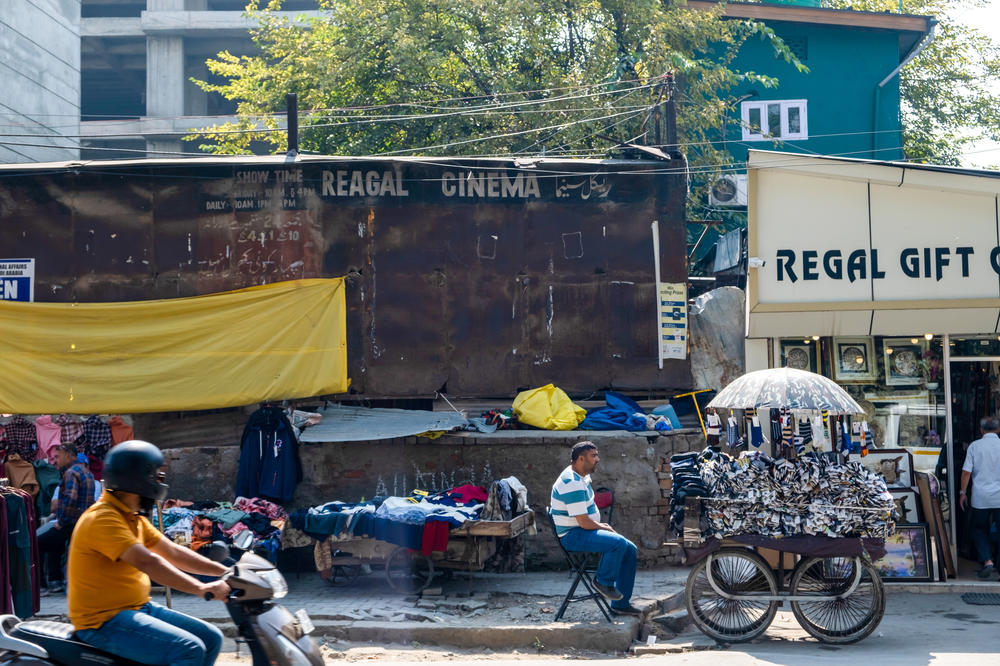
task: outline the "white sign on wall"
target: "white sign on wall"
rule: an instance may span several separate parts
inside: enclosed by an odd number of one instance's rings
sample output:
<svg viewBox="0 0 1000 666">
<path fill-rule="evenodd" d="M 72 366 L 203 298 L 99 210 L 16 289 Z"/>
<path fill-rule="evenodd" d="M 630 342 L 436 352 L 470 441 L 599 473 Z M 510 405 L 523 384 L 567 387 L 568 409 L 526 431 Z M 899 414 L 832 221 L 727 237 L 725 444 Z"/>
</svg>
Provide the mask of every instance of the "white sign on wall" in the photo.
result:
<svg viewBox="0 0 1000 666">
<path fill-rule="evenodd" d="M 0 300 L 8 300 L 30 302 L 34 300 L 34 287 L 35 259 L 0 259 Z"/>
</svg>

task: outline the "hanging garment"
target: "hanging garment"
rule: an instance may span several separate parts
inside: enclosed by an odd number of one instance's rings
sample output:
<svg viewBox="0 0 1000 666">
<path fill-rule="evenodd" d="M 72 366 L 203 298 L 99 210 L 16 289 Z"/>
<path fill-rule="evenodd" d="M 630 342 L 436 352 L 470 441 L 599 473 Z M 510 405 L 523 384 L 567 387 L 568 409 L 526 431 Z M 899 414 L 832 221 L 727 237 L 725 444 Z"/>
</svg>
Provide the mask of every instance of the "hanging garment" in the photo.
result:
<svg viewBox="0 0 1000 666">
<path fill-rule="evenodd" d="M 22 489 L 29 493 L 33 498 L 39 494 L 40 488 L 32 463 L 22 459 L 16 454 L 12 454 L 4 465 L 4 470 L 9 482 L 12 487 Z"/>
<path fill-rule="evenodd" d="M 127 441 L 134 439 L 134 433 L 133 428 L 124 422 L 121 416 L 117 415 L 108 420 L 111 432 L 112 445 Z"/>
<path fill-rule="evenodd" d="M 10 568 L 9 538 L 0 538 L 0 574 L 0 614 L 10 614 L 14 613 Z M 0 534 L 9 534 L 7 518 L 6 498 L 10 490 L 5 488 L 4 492 L 0 492 Z"/>
<path fill-rule="evenodd" d="M 16 414 L 5 427 L 5 437 L 7 444 L 7 452 L 8 456 L 16 453 L 24 460 L 32 462 L 37 458 L 37 437 L 35 425 L 22 416 Z"/>
<path fill-rule="evenodd" d="M 734 416 L 729 416 L 727 423 L 727 444 L 732 448 L 737 448 L 744 445 L 744 441 L 740 434 L 738 421 Z"/>
<path fill-rule="evenodd" d="M 862 434 L 861 455 L 863 457 L 867 456 L 873 446 L 873 435 L 866 420 L 861 423 Z"/>
<path fill-rule="evenodd" d="M 50 415 L 41 415 L 35 420 L 36 436 L 36 440 L 38 448 L 38 457 L 45 457 L 50 463 L 55 464 L 55 449 L 61 442 L 61 429 L 59 425 L 54 423 Z"/>
<path fill-rule="evenodd" d="M 31 544 L 31 536 L 35 527 L 29 523 L 28 507 L 33 501 L 25 500 L 24 496 L 14 492 L 7 492 L 4 497 L 8 530 L 7 535 L 7 544 L 9 556 L 9 566 L 8 573 L 10 581 L 14 613 L 23 619 L 34 615 L 32 586 L 33 578 Z"/>
<path fill-rule="evenodd" d="M 761 427 L 758 415 L 751 416 L 750 427 L 750 442 L 755 448 L 759 448 L 765 441 L 762 427 Z"/>
<path fill-rule="evenodd" d="M 824 420 L 822 416 L 814 416 L 811 420 L 812 446 L 813 450 L 821 452 L 827 450 L 829 442 L 826 433 L 826 429 L 824 424 Z"/>
<path fill-rule="evenodd" d="M 775 453 L 779 452 L 780 443 L 782 438 L 782 430 L 779 410 L 775 409 L 770 409 L 770 442 Z"/>
<path fill-rule="evenodd" d="M 790 460 L 795 458 L 796 449 L 794 443 L 794 419 L 788 413 L 783 410 L 781 417 L 781 421 L 782 437 L 781 456 Z"/>
<path fill-rule="evenodd" d="M 36 498 L 36 514 L 42 516 L 46 516 L 50 514 L 51 501 L 55 492 L 58 488 L 61 482 L 61 475 L 58 469 L 46 460 L 37 460 L 33 463 L 35 476 L 39 486 L 39 492 Z"/>
<path fill-rule="evenodd" d="M 84 435 L 83 420 L 64 413 L 55 418 L 54 422 L 60 426 L 61 433 L 60 440 L 62 444 L 72 444 Z"/>
<path fill-rule="evenodd" d="M 845 417 L 839 417 L 838 420 L 839 425 L 840 449 L 842 454 L 847 455 L 851 454 L 851 436 L 849 426 Z"/>
<path fill-rule="evenodd" d="M 707 444 L 710 446 L 718 446 L 720 441 L 722 422 L 718 414 L 714 412 L 711 412 L 706 415 L 706 432 Z"/>
<path fill-rule="evenodd" d="M 860 421 L 854 421 L 851 426 L 851 445 L 850 449 L 851 453 L 860 454 L 862 449 L 863 435 Z"/>
<path fill-rule="evenodd" d="M 102 420 L 96 415 L 91 415 L 83 422 L 84 436 L 84 451 L 88 456 L 103 460 L 112 442 L 112 433 L 110 425 Z"/>
<path fill-rule="evenodd" d="M 291 426 L 282 409 L 272 406 L 265 406 L 252 413 L 244 429 L 241 444 L 240 460 L 236 486 L 236 495 L 250 498 L 263 497 L 279 502 L 286 502 L 292 499 L 296 485 L 303 477 L 297 442 Z"/>
</svg>

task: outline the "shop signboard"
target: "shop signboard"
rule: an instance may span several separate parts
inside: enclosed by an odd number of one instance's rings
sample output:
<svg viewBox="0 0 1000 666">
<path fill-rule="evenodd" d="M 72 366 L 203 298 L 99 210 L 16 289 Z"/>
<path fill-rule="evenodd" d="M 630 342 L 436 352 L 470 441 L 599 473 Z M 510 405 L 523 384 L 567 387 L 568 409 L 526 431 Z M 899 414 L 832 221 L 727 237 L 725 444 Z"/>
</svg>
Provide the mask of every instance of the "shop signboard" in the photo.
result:
<svg viewBox="0 0 1000 666">
<path fill-rule="evenodd" d="M 193 296 L 300 278 L 346 277 L 348 361 L 351 391 L 363 396 L 428 397 L 441 390 L 469 396 L 511 396 L 519 389 L 553 383 L 570 392 L 590 392 L 607 387 L 669 390 L 691 385 L 689 361 L 673 357 L 658 369 L 658 293 L 650 259 L 649 223 L 658 218 L 663 281 L 674 283 L 686 280 L 684 203 L 686 187 L 682 160 L 413 159 L 274 156 L 76 164 L 62 168 L 4 165 L 0 200 L 9 202 L 0 231 L 0 256 L 32 256 L 37 260 L 36 291 L 46 301 L 124 301 Z"/>
<path fill-rule="evenodd" d="M 751 151 L 748 247 L 752 268 L 748 288 L 750 338 L 816 334 L 861 335 L 995 331 L 1000 313 L 1000 251 L 996 202 L 1000 187 L 1000 178 L 942 169 Z"/>
<path fill-rule="evenodd" d="M 34 302 L 34 291 L 35 259 L 0 259 L 0 300 Z"/>
</svg>

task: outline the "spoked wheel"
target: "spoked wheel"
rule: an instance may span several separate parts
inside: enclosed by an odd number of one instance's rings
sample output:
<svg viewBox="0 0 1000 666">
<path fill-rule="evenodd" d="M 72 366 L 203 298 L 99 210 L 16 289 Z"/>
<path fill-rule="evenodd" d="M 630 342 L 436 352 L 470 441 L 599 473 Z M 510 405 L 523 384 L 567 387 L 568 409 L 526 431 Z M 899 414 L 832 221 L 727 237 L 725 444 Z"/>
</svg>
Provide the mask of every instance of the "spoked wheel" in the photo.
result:
<svg viewBox="0 0 1000 666">
<path fill-rule="evenodd" d="M 429 586 L 435 574 L 432 560 L 418 552 L 401 546 L 395 549 L 386 560 L 385 569 L 385 576 L 391 587 L 399 593 L 408 594 L 420 592 Z"/>
<path fill-rule="evenodd" d="M 791 602 L 793 613 L 800 624 L 808 633 L 822 642 L 843 644 L 857 642 L 871 634 L 881 621 L 885 611 L 885 596 L 883 583 L 876 569 L 869 563 L 855 557 L 821 558 L 805 558 L 794 571 L 791 583 L 791 593 L 796 596 L 834 596 L 843 594 L 851 589 L 857 567 L 861 566 L 861 576 L 856 589 L 842 599 Z"/>
<path fill-rule="evenodd" d="M 695 625 L 706 635 L 718 641 L 731 643 L 749 641 L 763 633 L 771 623 L 778 606 L 778 602 L 754 598 L 754 596 L 773 596 L 777 594 L 777 585 L 774 573 L 765 561 L 753 551 L 737 548 L 720 549 L 694 566 L 688 577 L 685 593 L 688 612 Z M 708 564 L 711 558 L 711 574 L 718 591 L 710 583 L 708 577 Z M 731 595 L 739 598 L 731 599 L 723 595 Z"/>
</svg>

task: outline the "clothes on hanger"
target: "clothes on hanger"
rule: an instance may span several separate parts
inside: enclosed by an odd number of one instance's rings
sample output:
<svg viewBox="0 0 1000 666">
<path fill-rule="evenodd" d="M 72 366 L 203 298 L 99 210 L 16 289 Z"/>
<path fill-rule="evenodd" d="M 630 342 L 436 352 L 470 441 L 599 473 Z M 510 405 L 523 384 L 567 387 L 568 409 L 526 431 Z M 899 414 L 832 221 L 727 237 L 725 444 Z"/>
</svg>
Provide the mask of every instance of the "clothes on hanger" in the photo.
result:
<svg viewBox="0 0 1000 666">
<path fill-rule="evenodd" d="M 235 494 L 246 497 L 263 497 L 282 503 L 292 499 L 296 485 L 302 478 L 302 469 L 298 449 L 299 445 L 287 416 L 281 408 L 266 405 L 250 415 L 241 438 L 240 459 Z"/>
</svg>

